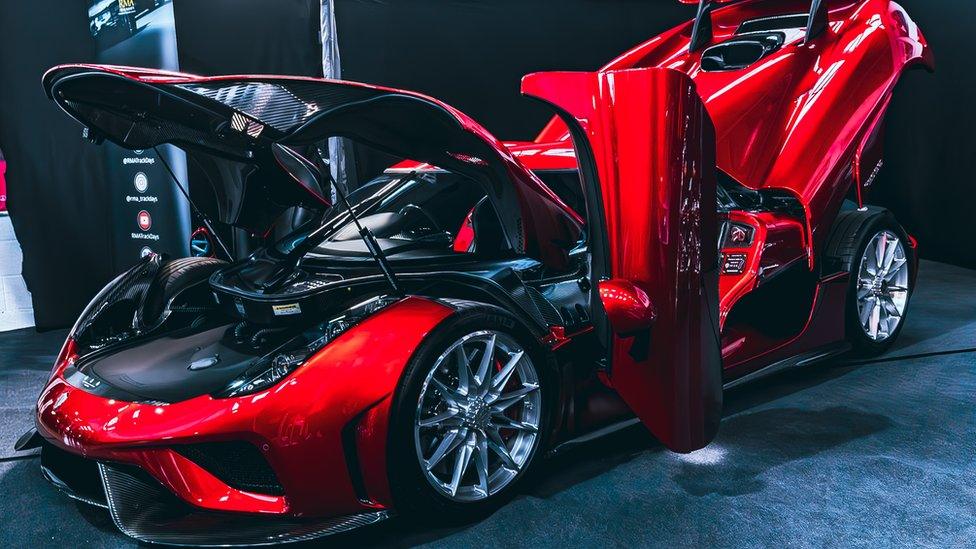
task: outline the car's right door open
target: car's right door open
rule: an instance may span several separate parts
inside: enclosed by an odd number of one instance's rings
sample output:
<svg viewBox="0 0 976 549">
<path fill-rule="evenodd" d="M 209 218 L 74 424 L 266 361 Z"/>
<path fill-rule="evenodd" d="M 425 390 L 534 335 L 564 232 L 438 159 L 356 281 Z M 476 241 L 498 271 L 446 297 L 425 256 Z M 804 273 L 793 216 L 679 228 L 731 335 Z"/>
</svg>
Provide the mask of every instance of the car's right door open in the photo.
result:
<svg viewBox="0 0 976 549">
<path fill-rule="evenodd" d="M 609 375 L 615 389 L 655 435 L 670 449 L 687 453 L 705 446 L 715 436 L 722 414 L 722 381 L 718 315 L 718 260 L 714 129 L 693 81 L 686 74 L 664 69 L 636 69 L 594 73 L 536 73 L 523 79 L 522 92 L 552 104 L 571 131 L 587 185 L 599 185 L 603 221 L 608 271 L 598 287 L 609 325 L 608 342 L 611 348 Z M 603 230 L 591 220 L 590 231 Z M 586 164 L 594 164 L 588 178 Z"/>
</svg>

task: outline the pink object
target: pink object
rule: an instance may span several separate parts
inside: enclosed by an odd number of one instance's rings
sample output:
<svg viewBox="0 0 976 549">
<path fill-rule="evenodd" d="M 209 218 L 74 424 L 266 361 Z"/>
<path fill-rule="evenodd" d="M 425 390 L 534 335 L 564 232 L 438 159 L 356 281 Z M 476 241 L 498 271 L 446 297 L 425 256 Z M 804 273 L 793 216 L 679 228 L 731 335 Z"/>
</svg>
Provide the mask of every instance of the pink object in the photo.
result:
<svg viewBox="0 0 976 549">
<path fill-rule="evenodd" d="M 0 157 L 0 212 L 6 212 L 7 208 L 6 186 L 5 177 L 6 165 L 6 161 Z"/>
</svg>

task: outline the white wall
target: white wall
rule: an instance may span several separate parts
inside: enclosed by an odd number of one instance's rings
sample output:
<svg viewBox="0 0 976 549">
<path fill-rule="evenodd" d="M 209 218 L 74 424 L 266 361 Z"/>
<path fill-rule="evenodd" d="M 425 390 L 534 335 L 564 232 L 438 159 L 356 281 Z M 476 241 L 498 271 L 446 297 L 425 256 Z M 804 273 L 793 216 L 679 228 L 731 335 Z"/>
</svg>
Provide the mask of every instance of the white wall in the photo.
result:
<svg viewBox="0 0 976 549">
<path fill-rule="evenodd" d="M 6 215 L 0 215 L 0 331 L 5 331 L 34 326 L 31 298 L 21 275 L 22 263 L 22 253 L 14 233 L 10 218 Z"/>
</svg>

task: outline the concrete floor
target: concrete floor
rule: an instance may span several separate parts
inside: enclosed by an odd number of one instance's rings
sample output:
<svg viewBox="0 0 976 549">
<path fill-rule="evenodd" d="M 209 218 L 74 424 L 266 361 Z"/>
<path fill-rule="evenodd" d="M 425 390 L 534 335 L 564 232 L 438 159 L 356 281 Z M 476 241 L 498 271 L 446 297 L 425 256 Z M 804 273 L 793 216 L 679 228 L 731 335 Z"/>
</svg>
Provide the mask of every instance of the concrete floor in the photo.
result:
<svg viewBox="0 0 976 549">
<path fill-rule="evenodd" d="M 923 264 L 918 289 L 900 342 L 886 357 L 867 363 L 836 361 L 789 372 L 731 391 L 726 400 L 726 416 L 717 440 L 704 450 L 685 456 L 668 453 L 639 425 L 543 462 L 518 497 L 488 518 L 473 524 L 440 529 L 397 520 L 328 540 L 333 546 L 543 547 L 560 546 L 771 547 L 976 546 L 976 272 L 928 262 Z M 136 545 L 114 530 L 107 517 L 61 497 L 41 478 L 35 458 L 11 457 L 10 444 L 30 423 L 30 410 L 65 334 L 36 334 L 24 331 L 0 335 L 0 454 L 0 502 L 0 547 L 74 546 L 125 547 Z"/>
</svg>

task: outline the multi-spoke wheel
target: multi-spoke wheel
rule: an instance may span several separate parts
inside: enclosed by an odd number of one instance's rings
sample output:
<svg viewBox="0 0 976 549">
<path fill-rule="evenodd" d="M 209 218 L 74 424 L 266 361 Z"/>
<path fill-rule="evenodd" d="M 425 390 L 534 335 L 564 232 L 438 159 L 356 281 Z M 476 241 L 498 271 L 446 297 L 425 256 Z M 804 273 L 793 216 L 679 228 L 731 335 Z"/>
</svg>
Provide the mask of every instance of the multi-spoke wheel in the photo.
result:
<svg viewBox="0 0 976 549">
<path fill-rule="evenodd" d="M 846 314 L 846 333 L 856 355 L 873 356 L 884 352 L 895 340 L 903 327 L 915 278 L 915 261 L 905 232 L 889 212 L 874 207 L 863 210 L 848 210 L 840 214 L 825 249 L 825 269 L 847 271 L 850 275 Z"/>
<path fill-rule="evenodd" d="M 885 341 L 895 333 L 901 322 L 907 307 L 909 292 L 909 261 L 904 247 L 899 237 L 889 230 L 881 230 L 872 237 L 862 255 L 857 276 L 857 289 L 856 294 L 860 325 L 868 337 L 877 342 Z"/>
<path fill-rule="evenodd" d="M 519 473 L 535 450 L 539 432 L 541 399 L 538 375 L 531 359 L 512 337 L 496 331 L 483 330 L 465 335 L 453 343 L 435 362 L 426 377 L 418 402 L 414 432 L 416 452 L 428 482 L 446 496 L 457 501 L 482 500 L 505 488 Z"/>
<path fill-rule="evenodd" d="M 537 354 L 522 341 L 531 341 L 517 336 L 516 322 L 500 310 L 477 308 L 452 317 L 424 343 L 405 374 L 395 408 L 389 450 L 391 482 L 399 509 L 434 509 L 463 517 L 473 515 L 502 501 L 529 468 L 543 440 L 548 423 L 544 379 Z"/>
</svg>

